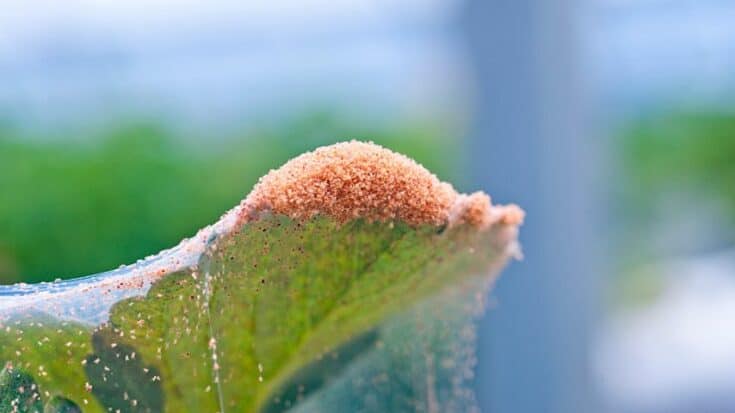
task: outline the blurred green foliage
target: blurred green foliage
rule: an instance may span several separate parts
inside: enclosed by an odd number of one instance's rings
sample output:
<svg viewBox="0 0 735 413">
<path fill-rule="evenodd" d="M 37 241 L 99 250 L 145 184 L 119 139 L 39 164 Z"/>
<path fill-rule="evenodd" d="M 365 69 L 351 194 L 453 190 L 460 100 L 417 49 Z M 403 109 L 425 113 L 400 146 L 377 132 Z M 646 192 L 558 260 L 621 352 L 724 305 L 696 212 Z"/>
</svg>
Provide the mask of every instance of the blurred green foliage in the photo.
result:
<svg viewBox="0 0 735 413">
<path fill-rule="evenodd" d="M 337 121 L 335 117 L 323 113 L 297 119 L 277 128 L 243 131 L 235 136 L 211 138 L 184 137 L 158 124 L 143 122 L 130 122 L 81 139 L 63 139 L 24 135 L 7 128 L 0 133 L 0 283 L 33 282 L 86 275 L 117 267 L 174 245 L 182 238 L 193 235 L 198 229 L 217 220 L 220 215 L 240 201 L 264 173 L 300 153 L 322 145 L 355 138 L 369 140 L 411 156 L 444 179 L 456 178 L 449 175 L 458 159 L 459 145 L 431 125 L 417 124 L 360 127 Z"/>
<path fill-rule="evenodd" d="M 708 213 L 722 214 L 702 221 L 721 222 L 721 234 L 711 234 L 712 242 L 735 242 L 735 133 L 735 114 L 720 110 L 678 110 L 651 113 L 626 124 L 619 134 L 621 140 L 617 142 L 624 174 L 616 183 L 617 195 L 611 205 L 623 225 L 616 226 L 622 241 L 617 263 L 621 270 L 616 282 L 615 299 L 625 308 L 649 304 L 662 292 L 666 285 L 661 269 L 650 264 L 655 256 L 668 257 L 688 249 L 676 250 L 690 241 L 668 240 L 663 245 L 656 239 L 664 228 L 678 225 L 676 218 L 686 219 L 699 212 L 694 209 L 699 205 L 708 207 Z M 692 236 L 680 228 L 674 228 L 672 232 L 664 232 L 664 237 L 685 237 Z M 703 240 L 699 239 L 694 247 L 699 248 Z"/>
<path fill-rule="evenodd" d="M 707 197 L 722 203 L 731 220 L 730 224 L 735 224 L 735 114 L 715 111 L 699 112 L 675 112 L 646 118 L 633 123 L 624 133 L 623 155 L 627 178 L 625 192 L 637 209 L 655 203 L 664 192 L 678 192 Z"/>
</svg>

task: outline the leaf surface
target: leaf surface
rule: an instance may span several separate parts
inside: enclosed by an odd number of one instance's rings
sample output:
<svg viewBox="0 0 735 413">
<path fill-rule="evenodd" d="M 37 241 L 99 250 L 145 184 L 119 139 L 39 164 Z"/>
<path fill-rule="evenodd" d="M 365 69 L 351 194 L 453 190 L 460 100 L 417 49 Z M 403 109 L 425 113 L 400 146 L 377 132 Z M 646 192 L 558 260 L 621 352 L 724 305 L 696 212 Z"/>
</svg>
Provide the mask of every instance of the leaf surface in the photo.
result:
<svg viewBox="0 0 735 413">
<path fill-rule="evenodd" d="M 12 334 L 3 335 L 2 359 L 31 372 L 42 390 L 82 407 L 83 411 L 164 412 L 200 411 L 221 412 L 428 411 L 470 411 L 474 400 L 467 384 L 474 360 L 472 318 L 481 307 L 480 299 L 509 255 L 507 228 L 499 223 L 483 231 L 466 224 L 452 228 L 354 220 L 343 224 L 324 216 L 299 221 L 267 213 L 211 243 L 196 267 L 168 275 L 155 282 L 146 295 L 123 300 L 112 306 L 109 321 L 96 329 L 35 317 L 21 328 L 13 325 L 21 339 L 14 343 Z"/>
</svg>

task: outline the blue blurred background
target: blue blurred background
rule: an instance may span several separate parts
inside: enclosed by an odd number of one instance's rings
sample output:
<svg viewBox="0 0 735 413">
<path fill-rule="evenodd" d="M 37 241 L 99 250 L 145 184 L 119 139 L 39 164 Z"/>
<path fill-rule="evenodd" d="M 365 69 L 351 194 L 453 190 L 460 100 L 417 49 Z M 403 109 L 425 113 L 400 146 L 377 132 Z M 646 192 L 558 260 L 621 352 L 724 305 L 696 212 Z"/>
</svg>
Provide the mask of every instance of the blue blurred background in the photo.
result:
<svg viewBox="0 0 735 413">
<path fill-rule="evenodd" d="M 538 0 L 284 0 L 260 3 L 231 0 L 70 0 L 3 3 L 0 19 L 0 283 L 33 282 L 90 274 L 119 266 L 177 243 L 237 203 L 261 175 L 304 150 L 348 138 L 372 140 L 413 157 L 462 190 L 486 189 L 498 203 L 517 202 L 529 212 L 522 236 L 526 259 L 507 270 L 491 297 L 491 308 L 481 322 L 476 388 L 483 412 L 735 412 L 735 24 L 735 3 L 723 0 L 602 0 L 545 2 Z"/>
</svg>

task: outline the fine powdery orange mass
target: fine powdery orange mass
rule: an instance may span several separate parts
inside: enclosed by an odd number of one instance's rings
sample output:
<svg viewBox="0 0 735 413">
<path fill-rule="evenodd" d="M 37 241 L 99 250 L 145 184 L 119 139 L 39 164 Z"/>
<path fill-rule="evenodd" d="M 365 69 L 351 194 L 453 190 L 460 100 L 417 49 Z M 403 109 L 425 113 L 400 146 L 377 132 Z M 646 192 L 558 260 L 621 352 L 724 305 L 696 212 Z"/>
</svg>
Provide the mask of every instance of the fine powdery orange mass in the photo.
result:
<svg viewBox="0 0 735 413">
<path fill-rule="evenodd" d="M 352 141 L 322 147 L 294 158 L 278 169 L 272 170 L 261 178 L 250 194 L 243 200 L 239 214 L 239 223 L 252 221 L 263 211 L 286 215 L 294 219 L 308 219 L 321 213 L 342 222 L 357 218 L 383 222 L 399 220 L 415 226 L 428 224 L 437 226 L 467 223 L 482 230 L 497 222 L 514 227 L 522 223 L 524 212 L 516 205 L 492 206 L 488 195 L 483 192 L 477 192 L 467 195 L 457 193 L 449 183 L 443 182 L 419 164 L 407 157 L 371 143 Z"/>
</svg>

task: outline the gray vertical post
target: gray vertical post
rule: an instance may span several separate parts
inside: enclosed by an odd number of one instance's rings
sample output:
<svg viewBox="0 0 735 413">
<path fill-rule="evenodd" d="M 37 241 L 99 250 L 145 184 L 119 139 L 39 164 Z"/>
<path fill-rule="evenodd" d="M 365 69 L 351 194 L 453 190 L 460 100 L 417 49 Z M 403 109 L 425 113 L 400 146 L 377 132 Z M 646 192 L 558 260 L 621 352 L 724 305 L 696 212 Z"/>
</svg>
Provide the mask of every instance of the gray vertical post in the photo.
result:
<svg viewBox="0 0 735 413">
<path fill-rule="evenodd" d="M 483 411 L 495 413 L 598 412 L 589 366 L 591 331 L 597 311 L 597 284 L 601 273 L 596 266 L 595 201 L 593 182 L 597 161 L 593 138 L 581 130 L 585 117 L 576 64 L 574 6 L 571 1 L 513 0 L 468 0 L 464 21 L 471 60 L 476 74 L 474 123 L 469 145 L 474 183 L 487 190 L 496 202 L 518 202 L 528 213 L 521 235 L 525 259 L 504 273 L 492 294 L 496 302 L 480 325 L 477 393 Z"/>
</svg>

